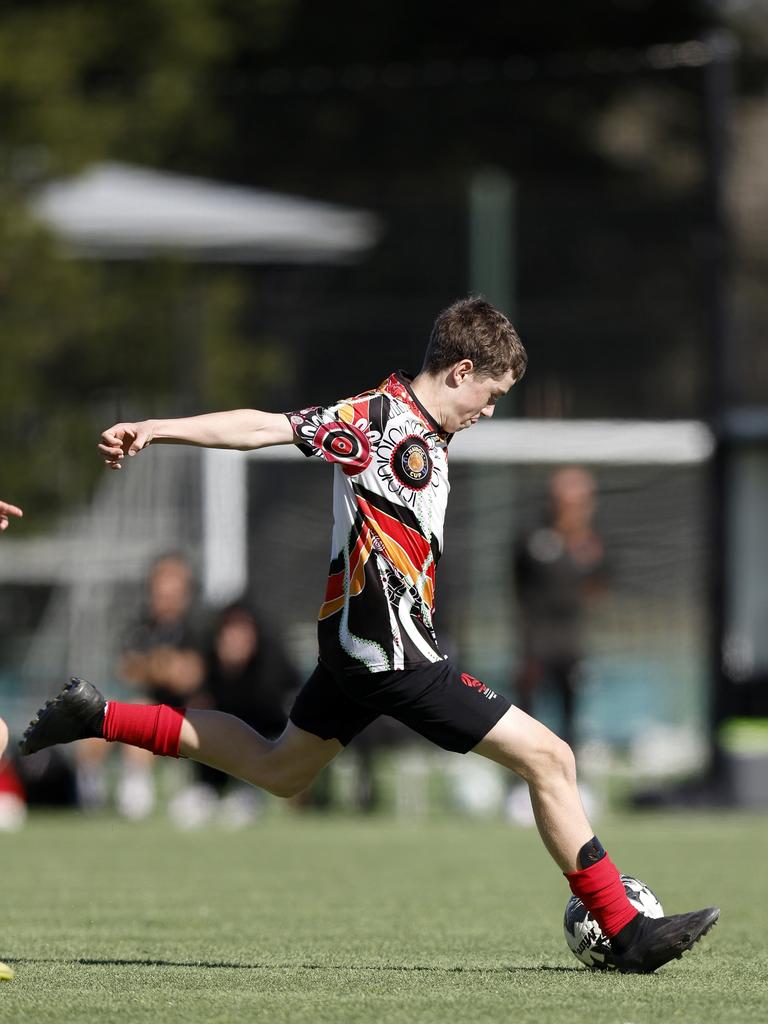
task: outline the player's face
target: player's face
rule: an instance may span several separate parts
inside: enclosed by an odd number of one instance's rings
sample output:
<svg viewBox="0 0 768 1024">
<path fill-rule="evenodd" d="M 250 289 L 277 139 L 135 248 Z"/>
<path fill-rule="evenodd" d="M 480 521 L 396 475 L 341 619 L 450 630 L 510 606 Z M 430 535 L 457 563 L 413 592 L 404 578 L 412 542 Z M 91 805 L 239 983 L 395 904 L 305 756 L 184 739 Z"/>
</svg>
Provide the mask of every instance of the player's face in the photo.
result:
<svg viewBox="0 0 768 1024">
<path fill-rule="evenodd" d="M 451 404 L 443 424 L 449 432 L 454 433 L 475 424 L 481 417 L 486 418 L 493 416 L 496 402 L 508 392 L 516 381 L 511 370 L 499 378 L 477 375 L 472 369 L 467 372 L 458 374 Z"/>
</svg>

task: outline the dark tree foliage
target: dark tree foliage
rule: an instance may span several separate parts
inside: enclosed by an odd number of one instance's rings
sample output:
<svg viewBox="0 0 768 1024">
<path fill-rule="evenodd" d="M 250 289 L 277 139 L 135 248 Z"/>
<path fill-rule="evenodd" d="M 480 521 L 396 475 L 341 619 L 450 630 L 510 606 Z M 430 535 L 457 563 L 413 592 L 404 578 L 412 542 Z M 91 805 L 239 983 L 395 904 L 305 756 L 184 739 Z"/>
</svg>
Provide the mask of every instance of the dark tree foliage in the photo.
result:
<svg viewBox="0 0 768 1024">
<path fill-rule="evenodd" d="M 641 0 L 548 4 L 351 3 L 296 0 L 136 0 L 130 3 L 6 0 L 0 10 L 0 439 L 2 497 L 26 504 L 33 518 L 87 498 L 101 467 L 93 454 L 97 429 L 118 416 L 334 397 L 328 390 L 361 387 L 396 362 L 412 365 L 436 308 L 467 288 L 465 192 L 472 173 L 488 164 L 514 175 L 524 197 L 520 217 L 522 324 L 536 342 L 539 380 L 599 355 L 607 380 L 620 379 L 628 354 L 664 324 L 678 359 L 697 331 L 678 295 L 695 280 L 696 266 L 664 263 L 651 225 L 668 219 L 674 250 L 700 216 L 701 167 L 688 167 L 701 136 L 700 81 L 693 72 L 607 71 L 595 55 L 699 37 L 712 25 L 711 7 L 702 3 Z M 103 159 L 117 159 L 365 206 L 380 213 L 387 231 L 374 257 L 358 270 L 202 274 L 178 264 L 110 268 L 72 260 L 27 215 L 27 198 L 44 181 Z M 628 160 L 616 141 L 628 116 L 655 130 L 654 157 L 637 152 Z M 625 233 L 636 232 L 636 259 L 626 264 Z M 629 302 L 621 283 L 648 274 Z M 583 297 L 599 283 L 605 302 L 597 309 Z M 667 289 L 658 322 L 646 312 Z M 600 412 L 598 399 L 570 410 Z M 615 317 L 628 326 L 614 345 Z"/>
</svg>

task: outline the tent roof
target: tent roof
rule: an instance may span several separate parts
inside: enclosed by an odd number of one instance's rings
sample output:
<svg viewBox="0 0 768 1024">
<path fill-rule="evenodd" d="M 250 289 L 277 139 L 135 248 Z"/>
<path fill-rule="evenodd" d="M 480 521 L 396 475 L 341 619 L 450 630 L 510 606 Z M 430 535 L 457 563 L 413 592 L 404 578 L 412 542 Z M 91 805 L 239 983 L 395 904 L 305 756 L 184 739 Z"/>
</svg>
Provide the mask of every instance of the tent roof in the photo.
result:
<svg viewBox="0 0 768 1024">
<path fill-rule="evenodd" d="M 39 192 L 33 204 L 33 213 L 67 241 L 77 256 L 105 259 L 135 259 L 168 252 L 199 261 L 283 263 L 332 263 L 352 261 L 374 245 L 380 232 L 376 217 L 366 212 L 281 194 L 109 162 L 95 165 L 74 178 L 50 183 Z"/>
</svg>

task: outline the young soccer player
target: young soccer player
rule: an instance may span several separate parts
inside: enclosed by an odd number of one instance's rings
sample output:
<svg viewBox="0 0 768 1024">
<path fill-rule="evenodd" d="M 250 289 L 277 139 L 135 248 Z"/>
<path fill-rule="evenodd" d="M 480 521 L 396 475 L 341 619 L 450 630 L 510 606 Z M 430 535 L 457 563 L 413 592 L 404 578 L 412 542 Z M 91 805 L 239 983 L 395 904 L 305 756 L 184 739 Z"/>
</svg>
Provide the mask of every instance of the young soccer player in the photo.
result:
<svg viewBox="0 0 768 1024">
<path fill-rule="evenodd" d="M 24 753 L 91 735 L 140 746 L 159 754 L 196 759 L 285 798 L 301 791 L 357 733 L 382 713 L 394 717 L 446 750 L 483 755 L 520 775 L 529 785 L 537 825 L 547 850 L 612 942 L 614 966 L 624 972 L 650 972 L 688 949 L 715 924 L 720 912 L 715 908 L 653 920 L 640 916 L 628 901 L 617 870 L 591 829 L 580 801 L 572 752 L 556 735 L 480 681 L 455 667 L 439 650 L 432 624 L 436 565 L 443 547 L 443 523 L 448 493 L 448 448 L 452 435 L 493 414 L 495 405 L 523 375 L 528 358 L 511 323 L 485 300 L 472 298 L 457 302 L 437 316 L 420 372 L 413 378 L 398 370 L 377 388 L 328 407 L 317 406 L 284 415 L 243 409 L 179 419 L 117 424 L 103 432 L 99 448 L 115 470 L 152 444 L 171 443 L 246 450 L 293 443 L 305 454 L 334 465 L 333 553 L 324 601 L 319 614 L 319 664 L 295 700 L 286 729 L 275 742 L 265 739 L 238 719 L 220 712 L 131 705 L 105 700 L 92 684 L 75 678 L 37 716 L 21 741 Z"/>
</svg>

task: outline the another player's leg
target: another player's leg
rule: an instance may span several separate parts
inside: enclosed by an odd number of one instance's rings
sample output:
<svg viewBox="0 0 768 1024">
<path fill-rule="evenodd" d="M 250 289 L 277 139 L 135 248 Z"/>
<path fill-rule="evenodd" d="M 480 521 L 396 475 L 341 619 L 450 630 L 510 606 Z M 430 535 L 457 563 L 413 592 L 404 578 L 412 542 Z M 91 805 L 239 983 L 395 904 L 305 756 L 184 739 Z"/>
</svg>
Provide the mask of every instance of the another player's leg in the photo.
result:
<svg viewBox="0 0 768 1024">
<path fill-rule="evenodd" d="M 717 921 L 720 912 L 714 908 L 652 920 L 639 914 L 627 898 L 618 871 L 595 836 L 582 806 L 577 786 L 575 762 L 570 748 L 542 724 L 512 706 L 474 750 L 514 771 L 528 783 L 537 826 L 548 850 L 569 881 L 572 892 L 582 900 L 611 940 L 614 964 L 620 971 L 648 973 L 691 948 Z"/>
<path fill-rule="evenodd" d="M 0 758 L 2 758 L 7 746 L 9 738 L 9 731 L 6 722 L 0 716 Z M 12 980 L 14 977 L 14 970 L 4 963 L 0 962 L 0 980 Z"/>
<path fill-rule="evenodd" d="M 185 757 L 207 764 L 279 796 L 291 796 L 305 788 L 325 765 L 343 748 L 336 739 L 323 739 L 289 722 L 282 736 L 274 741 L 267 740 L 239 719 L 221 712 L 194 710 L 182 711 L 163 705 L 138 705 L 107 701 L 93 685 L 84 680 L 74 679 L 41 710 L 26 731 L 21 743 L 22 753 L 29 754 L 49 746 L 95 736 L 144 748 L 158 755 Z"/>
</svg>

